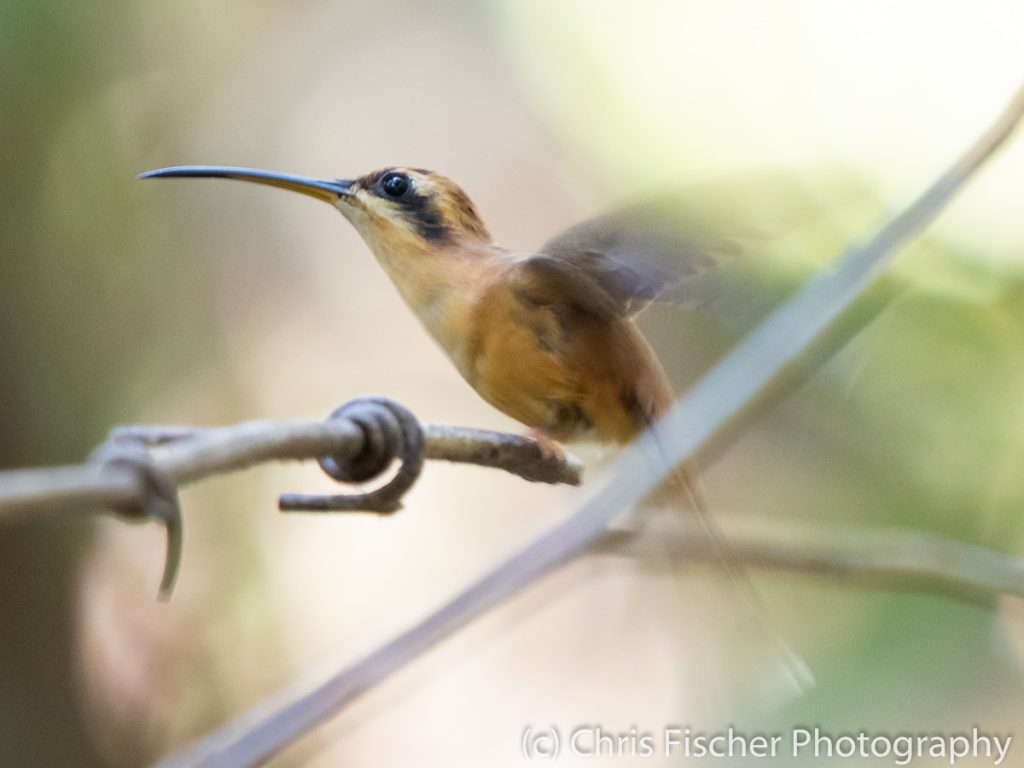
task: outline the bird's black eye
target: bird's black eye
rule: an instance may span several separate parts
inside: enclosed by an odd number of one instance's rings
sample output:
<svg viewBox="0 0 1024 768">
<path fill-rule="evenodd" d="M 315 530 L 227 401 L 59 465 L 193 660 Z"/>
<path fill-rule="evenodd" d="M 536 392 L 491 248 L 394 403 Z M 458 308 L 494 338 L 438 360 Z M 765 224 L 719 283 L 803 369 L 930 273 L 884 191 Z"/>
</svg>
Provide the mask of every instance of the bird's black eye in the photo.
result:
<svg viewBox="0 0 1024 768">
<path fill-rule="evenodd" d="M 381 188 L 386 195 L 393 198 L 400 198 L 406 194 L 411 187 L 411 182 L 408 176 L 402 173 L 392 172 L 385 175 L 382 179 L 380 183 Z"/>
</svg>

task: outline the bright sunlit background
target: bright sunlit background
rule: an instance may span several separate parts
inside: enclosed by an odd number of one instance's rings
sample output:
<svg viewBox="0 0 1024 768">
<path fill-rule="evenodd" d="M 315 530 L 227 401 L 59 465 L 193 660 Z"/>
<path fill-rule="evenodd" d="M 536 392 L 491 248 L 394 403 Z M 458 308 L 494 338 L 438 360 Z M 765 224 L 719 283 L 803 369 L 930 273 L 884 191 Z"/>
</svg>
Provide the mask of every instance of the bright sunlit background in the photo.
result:
<svg viewBox="0 0 1024 768">
<path fill-rule="evenodd" d="M 656 187 L 681 191 L 690 210 L 744 244 L 782 291 L 905 204 L 990 122 L 1024 75 L 1024 5 L 1006 0 L 870 3 L 841 0 L 560 0 L 330 2 L 326 0 L 119 3 L 0 0 L 0 467 L 79 462 L 117 422 L 224 424 L 255 418 L 319 418 L 352 397 L 374 392 L 396 398 L 423 419 L 515 431 L 521 428 L 482 402 L 420 328 L 348 223 L 327 207 L 296 195 L 219 181 L 135 181 L 137 172 L 174 164 L 228 164 L 339 178 L 398 163 L 436 169 L 456 179 L 474 199 L 499 243 L 526 250 L 577 221 Z M 170 604 L 154 602 L 164 544 L 157 527 L 61 517 L 0 528 L 0 766 L 137 766 L 168 753 L 314 669 L 333 669 L 392 635 L 558 519 L 587 492 L 531 485 L 494 471 L 431 464 L 396 518 L 280 516 L 277 493 L 334 489 L 312 466 L 267 467 L 186 489 L 184 569 Z M 742 601 L 714 568 L 596 556 L 574 563 L 470 627 L 277 759 L 274 765 L 520 765 L 519 739 L 526 724 L 654 729 L 670 724 L 780 732 L 802 723 L 848 732 L 1012 731 L 1023 717 L 1024 617 L 1014 600 L 989 609 L 933 597 L 839 587 L 807 577 L 755 574 L 776 623 L 814 670 L 819 686 L 802 698 L 780 684 L 779 662 Z M 805 387 L 771 413 L 705 473 L 712 507 L 725 517 L 798 529 L 806 520 L 861 528 L 914 527 L 1013 552 L 1024 545 L 1024 224 L 1024 141 L 1019 140 L 988 167 L 898 268 L 902 298 Z M 745 303 L 710 319 L 690 309 L 654 309 L 643 322 L 680 389 L 693 380 L 750 321 Z"/>
</svg>

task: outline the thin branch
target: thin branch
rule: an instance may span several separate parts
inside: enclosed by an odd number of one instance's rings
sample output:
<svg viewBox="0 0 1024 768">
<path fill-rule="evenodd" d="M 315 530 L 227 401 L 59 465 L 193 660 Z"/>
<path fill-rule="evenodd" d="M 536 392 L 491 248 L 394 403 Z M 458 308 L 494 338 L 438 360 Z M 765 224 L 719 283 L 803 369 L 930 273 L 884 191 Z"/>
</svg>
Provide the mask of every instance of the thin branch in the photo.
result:
<svg viewBox="0 0 1024 768">
<path fill-rule="evenodd" d="M 729 424 L 735 428 L 748 424 L 794 380 L 807 353 L 815 353 L 815 344 L 883 271 L 897 250 L 927 227 L 980 166 L 1003 144 L 1024 114 L 1023 87 L 991 128 L 937 181 L 904 212 L 897 216 L 866 244 L 840 257 L 835 270 L 809 282 L 799 293 L 774 312 L 677 402 L 668 417 L 621 453 L 601 491 L 571 515 L 404 632 L 311 690 L 285 692 L 252 712 L 199 741 L 182 754 L 162 762 L 159 766 L 221 766 L 233 768 L 263 761 L 345 708 L 349 703 L 484 612 L 578 554 L 606 534 L 608 524 L 625 509 L 648 493 L 676 466 L 693 457 Z"/>
<path fill-rule="evenodd" d="M 273 461 L 307 460 L 329 455 L 343 458 L 358 454 L 364 446 L 363 432 L 346 419 L 319 422 L 279 421 L 253 421 L 217 428 L 131 426 L 114 429 L 111 439 L 114 444 L 127 442 L 150 445 L 155 468 L 177 486 Z M 121 509 L 142 503 L 144 492 L 137 473 L 129 468 L 98 463 L 82 465 L 0 471 L 0 519 L 65 510 Z M 564 462 L 541 451 L 531 439 L 502 433 L 443 425 L 425 424 L 426 457 L 502 469 L 531 481 L 579 485 L 583 466 L 577 458 L 569 454 Z"/>
<path fill-rule="evenodd" d="M 93 452 L 92 461 L 87 465 L 0 472 L 0 518 L 67 510 L 108 510 L 135 520 L 151 519 L 165 526 L 166 550 L 158 597 L 169 600 L 179 571 L 183 545 L 183 523 L 178 485 L 272 460 L 315 458 L 328 476 L 345 483 L 361 483 L 377 478 L 398 460 L 398 469 L 387 481 L 372 490 L 331 495 L 282 494 L 278 503 L 283 511 L 357 511 L 391 514 L 401 509 L 403 495 L 416 483 L 427 456 L 502 468 L 531 481 L 579 484 L 582 468 L 576 457 L 551 455 L 532 440 L 507 434 L 443 426 L 423 426 L 406 408 L 384 397 L 364 397 L 344 403 L 323 423 L 256 421 L 223 428 L 159 427 L 132 426 L 115 429 L 108 440 Z"/>
<path fill-rule="evenodd" d="M 102 467 L 98 465 L 71 466 L 8 470 L 0 471 L 0 519 L 27 516 L 59 510 L 72 510 L 119 509 L 137 503 L 143 494 L 137 473 L 125 467 Z"/>
<path fill-rule="evenodd" d="M 866 530 L 774 521 L 772 526 L 740 527 L 720 518 L 727 535 L 731 555 L 748 567 L 816 576 L 845 585 L 896 591 L 923 592 L 991 607 L 1002 595 L 1024 596 L 1024 559 L 928 532 L 903 529 L 878 529 Z M 663 535 L 655 539 L 642 530 L 612 530 L 596 543 L 593 551 L 635 558 L 676 558 L 689 561 L 714 562 L 720 556 L 702 540 L 698 526 L 685 522 L 686 529 L 667 541 Z"/>
</svg>

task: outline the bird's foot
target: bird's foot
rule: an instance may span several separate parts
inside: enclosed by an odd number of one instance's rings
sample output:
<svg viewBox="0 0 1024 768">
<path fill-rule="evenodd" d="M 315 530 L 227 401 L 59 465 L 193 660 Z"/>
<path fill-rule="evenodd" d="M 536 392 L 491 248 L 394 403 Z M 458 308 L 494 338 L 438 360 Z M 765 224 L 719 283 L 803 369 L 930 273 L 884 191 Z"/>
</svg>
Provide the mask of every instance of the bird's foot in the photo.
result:
<svg viewBox="0 0 1024 768">
<path fill-rule="evenodd" d="M 553 461 L 561 463 L 565 463 L 566 459 L 566 453 L 563 447 L 551 437 L 539 430 L 531 428 L 527 430 L 524 436 L 532 441 L 537 445 L 543 459 L 547 461 Z"/>
</svg>

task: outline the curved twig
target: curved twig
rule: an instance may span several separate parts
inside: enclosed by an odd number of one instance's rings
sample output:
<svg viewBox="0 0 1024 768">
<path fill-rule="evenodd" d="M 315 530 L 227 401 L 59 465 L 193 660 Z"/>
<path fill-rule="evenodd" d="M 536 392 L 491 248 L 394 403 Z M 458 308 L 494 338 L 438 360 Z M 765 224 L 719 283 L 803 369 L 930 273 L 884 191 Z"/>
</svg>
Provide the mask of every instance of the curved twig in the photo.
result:
<svg viewBox="0 0 1024 768">
<path fill-rule="evenodd" d="M 156 520 L 167 529 L 166 559 L 158 595 L 167 600 L 176 580 L 182 548 L 182 524 L 177 492 L 178 486 L 268 461 L 318 459 L 322 468 L 338 481 L 362 482 L 375 478 L 398 458 L 402 462 L 396 477 L 372 492 L 335 496 L 282 495 L 281 509 L 323 509 L 391 513 L 400 508 L 402 496 L 416 480 L 426 457 L 500 468 L 531 481 L 579 485 L 583 465 L 571 454 L 562 458 L 541 450 L 535 442 L 525 437 L 447 426 L 420 425 L 407 410 L 386 398 L 359 398 L 343 405 L 325 422 L 287 422 L 257 421 L 219 428 L 127 426 L 114 429 L 108 440 L 94 451 L 89 463 L 76 466 L 0 471 L 0 519 L 70 510 L 109 510 L 130 520 Z"/>
<path fill-rule="evenodd" d="M 141 443 L 152 448 L 154 462 L 159 471 L 179 486 L 269 462 L 314 459 L 327 455 L 348 455 L 357 453 L 363 445 L 360 431 L 349 422 L 252 421 L 216 428 L 126 426 L 113 429 L 111 440 Z M 0 471 L 0 519 L 70 510 L 121 509 L 145 502 L 145 493 L 135 471 L 123 465 L 88 464 Z M 532 482 L 580 485 L 583 467 L 579 459 L 569 453 L 564 462 L 544 452 L 529 438 L 503 433 L 445 425 L 424 424 L 425 458 L 498 468 Z"/>
</svg>

